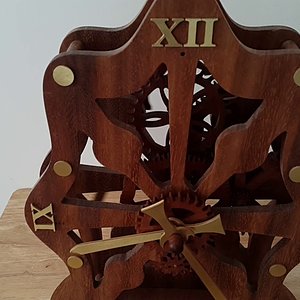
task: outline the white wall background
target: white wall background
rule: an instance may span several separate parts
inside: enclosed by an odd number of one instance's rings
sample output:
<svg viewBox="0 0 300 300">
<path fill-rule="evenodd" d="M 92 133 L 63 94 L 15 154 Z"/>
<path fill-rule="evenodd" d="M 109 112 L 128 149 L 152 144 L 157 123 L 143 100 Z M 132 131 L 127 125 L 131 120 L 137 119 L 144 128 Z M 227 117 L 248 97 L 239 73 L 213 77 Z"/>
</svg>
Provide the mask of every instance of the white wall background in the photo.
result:
<svg viewBox="0 0 300 300">
<path fill-rule="evenodd" d="M 7 0 L 1 2 L 0 11 L 0 121 L 0 135 L 1 139 L 0 154 L 0 216 L 13 190 L 25 187 L 32 187 L 38 178 L 39 167 L 50 147 L 49 135 L 43 106 L 42 91 L 42 81 L 44 71 L 50 61 L 58 52 L 58 48 L 63 38 L 71 29 L 84 25 L 90 25 L 114 27 L 126 24 L 137 14 L 146 0 L 53 0 L 49 1 L 33 0 Z M 288 25 L 300 31 L 300 0 L 221 0 L 230 15 L 239 23 L 247 25 Z M 91 151 L 84 154 L 84 162 L 93 162 Z"/>
</svg>

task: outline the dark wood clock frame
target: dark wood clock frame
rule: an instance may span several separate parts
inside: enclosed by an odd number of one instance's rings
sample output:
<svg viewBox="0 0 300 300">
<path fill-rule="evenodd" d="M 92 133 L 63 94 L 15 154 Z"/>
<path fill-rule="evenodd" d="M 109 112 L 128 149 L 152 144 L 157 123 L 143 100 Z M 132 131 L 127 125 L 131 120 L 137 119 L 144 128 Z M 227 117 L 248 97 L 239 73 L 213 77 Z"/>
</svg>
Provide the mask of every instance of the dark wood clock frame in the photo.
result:
<svg viewBox="0 0 300 300">
<path fill-rule="evenodd" d="M 138 17 L 127 26 L 114 29 L 85 27 L 74 30 L 62 42 L 59 55 L 52 60 L 45 73 L 43 86 L 45 107 L 51 136 L 52 148 L 41 168 L 41 176 L 26 202 L 25 213 L 27 222 L 34 234 L 56 253 L 69 268 L 70 274 L 54 292 L 52 299 L 214 299 L 296 299 L 283 284 L 286 275 L 300 262 L 300 50 L 300 35 L 293 30 L 285 27 L 248 28 L 238 25 L 228 16 L 218 0 L 149 0 Z M 180 234 L 168 236 L 167 247 L 155 241 L 82 255 L 73 255 L 71 249 L 89 241 L 102 241 L 102 228 L 113 227 L 111 237 L 122 237 L 165 229 L 159 222 L 143 213 L 142 209 L 162 201 L 168 220 L 179 220 L 185 229 L 197 222 L 206 222 L 219 215 L 225 234 L 207 232 L 193 235 L 180 242 Z M 187 247 L 214 284 L 219 293 L 197 276 L 182 253 L 181 242 Z M 82 165 L 80 159 L 89 137 L 92 141 L 95 157 L 104 167 Z M 152 138 L 149 128 L 157 128 L 168 126 L 165 145 L 161 145 Z M 164 111 L 155 111 L 148 95 L 157 90 L 165 107 Z M 121 191 L 118 203 L 102 202 L 103 196 L 108 191 Z M 135 203 L 134 198 L 137 189 L 146 193 L 145 201 Z M 95 201 L 88 201 L 84 195 L 91 192 L 97 193 Z M 241 245 L 240 238 L 242 234 L 249 235 L 248 245 Z M 219 199 L 214 205 L 208 205 L 207 199 Z M 270 199 L 263 206 L 261 199 Z"/>
</svg>

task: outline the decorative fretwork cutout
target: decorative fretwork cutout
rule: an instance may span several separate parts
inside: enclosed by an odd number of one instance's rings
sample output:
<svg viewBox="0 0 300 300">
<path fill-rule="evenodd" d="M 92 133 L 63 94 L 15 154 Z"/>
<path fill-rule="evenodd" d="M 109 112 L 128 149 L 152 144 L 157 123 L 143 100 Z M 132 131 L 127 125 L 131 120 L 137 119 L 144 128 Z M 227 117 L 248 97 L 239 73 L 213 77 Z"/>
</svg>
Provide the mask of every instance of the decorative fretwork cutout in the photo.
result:
<svg viewBox="0 0 300 300">
<path fill-rule="evenodd" d="M 116 99 L 98 99 L 97 102 L 108 118 L 121 126 L 132 125 L 140 135 L 144 146 L 143 153 L 141 158 L 144 163 L 146 168 L 151 174 L 155 178 L 160 181 L 166 181 L 170 179 L 170 153 L 169 130 L 169 105 L 168 72 L 165 65 L 161 65 L 147 83 L 140 90 L 133 94 Z M 203 175 L 213 160 L 215 142 L 222 131 L 233 125 L 246 122 L 252 115 L 261 103 L 261 100 L 250 100 L 233 96 L 222 89 L 212 75 L 208 70 L 203 61 L 199 61 L 197 66 L 191 116 L 190 127 L 186 165 L 186 177 L 193 185 Z"/>
<path fill-rule="evenodd" d="M 211 164 L 214 158 L 215 144 L 218 137 L 226 128 L 236 124 L 245 123 L 253 114 L 258 108 L 263 100 L 250 100 L 231 95 L 222 88 L 214 78 L 205 65 L 203 61 L 199 61 L 197 67 L 194 92 L 190 125 L 187 159 L 186 162 L 186 177 L 192 184 L 196 184 L 199 179 L 205 172 Z"/>
<path fill-rule="evenodd" d="M 212 196 L 220 199 L 216 206 L 222 207 L 241 206 L 271 206 L 290 203 L 292 200 L 283 181 L 280 168 L 280 153 L 285 135 L 281 135 L 274 140 L 272 144 L 272 151 L 268 153 L 266 159 L 262 165 L 254 170 L 243 174 L 236 174 L 233 176 L 218 189 Z"/>
<path fill-rule="evenodd" d="M 149 101 L 148 99 L 150 105 L 149 110 L 146 110 L 145 119 L 146 117 L 146 129 L 152 138 L 155 143 L 160 145 L 166 148 L 169 147 L 169 121 L 168 108 L 166 105 L 167 101 L 158 101 L 161 99 L 169 99 L 168 92 L 168 87 L 161 89 L 158 88 L 152 92 L 149 96 Z"/>
<path fill-rule="evenodd" d="M 272 248 L 276 246 L 283 238 L 283 237 L 276 236 L 273 241 L 272 246 Z"/>
<path fill-rule="evenodd" d="M 127 126 L 133 127 L 140 136 L 143 147 L 143 151 L 141 159 L 144 163 L 146 169 L 158 180 L 165 181 L 170 178 L 169 161 L 169 139 L 168 90 L 168 72 L 166 67 L 163 63 L 144 86 L 138 91 L 128 96 L 121 97 L 117 99 L 97 99 L 97 103 L 107 117 L 120 126 L 126 127 Z M 161 107 L 157 111 L 155 107 Z M 161 101 L 160 105 L 156 101 Z M 152 102 L 154 107 L 151 106 Z"/>
<path fill-rule="evenodd" d="M 72 230 L 68 232 L 68 236 L 77 244 L 82 242 L 82 241 L 79 230 L 77 229 L 73 229 L 75 230 Z"/>
</svg>

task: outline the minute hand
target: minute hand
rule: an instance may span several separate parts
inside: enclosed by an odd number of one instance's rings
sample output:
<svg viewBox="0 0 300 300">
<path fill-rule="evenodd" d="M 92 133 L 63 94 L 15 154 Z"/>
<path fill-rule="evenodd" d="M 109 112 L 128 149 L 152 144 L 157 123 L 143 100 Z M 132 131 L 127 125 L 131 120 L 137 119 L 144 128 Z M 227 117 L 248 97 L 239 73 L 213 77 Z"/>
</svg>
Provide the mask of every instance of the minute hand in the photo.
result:
<svg viewBox="0 0 300 300">
<path fill-rule="evenodd" d="M 90 254 L 106 250 L 122 247 L 145 243 L 153 241 L 160 240 L 165 231 L 161 230 L 147 233 L 136 234 L 119 237 L 111 238 L 106 240 L 102 240 L 87 242 L 82 243 L 75 246 L 70 250 L 70 253 L 80 255 Z"/>
<path fill-rule="evenodd" d="M 80 255 L 84 255 L 117 248 L 122 247 L 134 245 L 159 240 L 163 237 L 161 236 L 169 235 L 181 228 L 180 227 L 176 227 L 167 220 L 170 225 L 166 225 L 169 227 L 167 231 L 163 230 L 151 232 L 130 235 L 112 238 L 111 239 L 94 241 L 81 243 L 73 247 L 70 251 L 70 253 Z M 190 224 L 186 225 L 186 229 L 188 227 L 193 234 L 204 233 L 219 233 L 224 234 L 221 222 L 219 215 L 207 221 L 200 223 L 194 224 Z M 164 225 L 167 222 L 163 221 Z"/>
<path fill-rule="evenodd" d="M 209 291 L 213 297 L 217 300 L 226 300 L 226 298 L 222 292 L 213 280 L 200 263 L 188 246 L 185 243 L 184 247 L 183 254 L 186 259 L 189 263 L 191 267 L 202 281 Z M 163 200 L 143 209 L 142 208 L 142 212 L 150 216 L 156 220 L 165 231 L 166 238 L 172 234 L 177 232 L 176 227 L 171 224 L 167 217 L 165 213 L 164 206 L 164 202 Z M 207 232 L 212 232 L 208 229 L 213 229 L 213 232 L 217 232 L 225 234 L 219 215 L 214 218 L 219 217 L 213 223 L 219 222 L 217 228 L 212 228 L 212 224 L 209 222 L 205 222 L 204 227 Z M 206 232 L 200 226 L 204 224 L 199 223 L 197 227 L 192 229 L 194 233 Z"/>
<path fill-rule="evenodd" d="M 134 245 L 159 240 L 165 235 L 164 229 L 159 231 L 149 232 L 146 233 L 136 234 L 112 238 L 105 240 L 100 240 L 88 242 L 81 243 L 73 247 L 70 251 L 70 253 L 80 255 L 84 255 L 117 248 L 122 247 Z M 193 234 L 204 233 L 223 233 L 219 225 L 221 217 L 217 216 L 209 220 L 201 223 L 185 225 L 190 229 Z M 175 231 L 178 227 L 175 227 Z"/>
</svg>

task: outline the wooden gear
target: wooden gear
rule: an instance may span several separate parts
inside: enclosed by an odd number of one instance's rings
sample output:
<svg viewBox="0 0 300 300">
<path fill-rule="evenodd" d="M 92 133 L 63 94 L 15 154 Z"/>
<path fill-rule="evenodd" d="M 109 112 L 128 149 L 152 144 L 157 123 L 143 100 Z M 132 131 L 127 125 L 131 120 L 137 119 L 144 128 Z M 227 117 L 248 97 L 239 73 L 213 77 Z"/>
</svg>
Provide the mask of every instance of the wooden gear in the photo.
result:
<svg viewBox="0 0 300 300">
<path fill-rule="evenodd" d="M 25 211 L 27 223 L 37 237 L 55 252 L 69 268 L 70 274 L 54 292 L 52 299 L 184 299 L 296 299 L 283 284 L 286 275 L 300 262 L 300 140 L 299 136 L 300 128 L 300 37 L 298 33 L 286 27 L 247 28 L 239 25 L 230 19 L 218 0 L 149 0 L 137 18 L 127 26 L 115 29 L 85 27 L 74 30 L 64 39 L 58 56 L 49 64 L 44 77 L 44 100 L 53 148 L 41 167 L 41 177 L 27 200 Z M 82 165 L 79 160 L 89 137 L 92 141 L 95 157 L 104 167 Z M 150 128 L 157 128 L 168 126 L 165 145 L 158 144 L 152 137 Z M 149 95 L 158 90 L 166 110 L 154 111 Z M 103 202 L 103 195 L 110 191 L 121 191 L 118 203 Z M 102 240 L 102 228 L 112 228 L 111 237 L 120 237 L 106 242 Z M 136 190 L 141 190 L 147 195 L 142 202 L 134 202 Z M 88 201 L 85 194 L 97 192 L 96 201 Z M 241 245 L 241 235 L 249 235 L 248 245 Z M 147 241 L 133 246 L 132 242 L 141 239 Z M 267 205 L 262 205 L 262 199 L 270 199 Z M 209 206 L 208 199 L 219 199 Z"/>
</svg>

